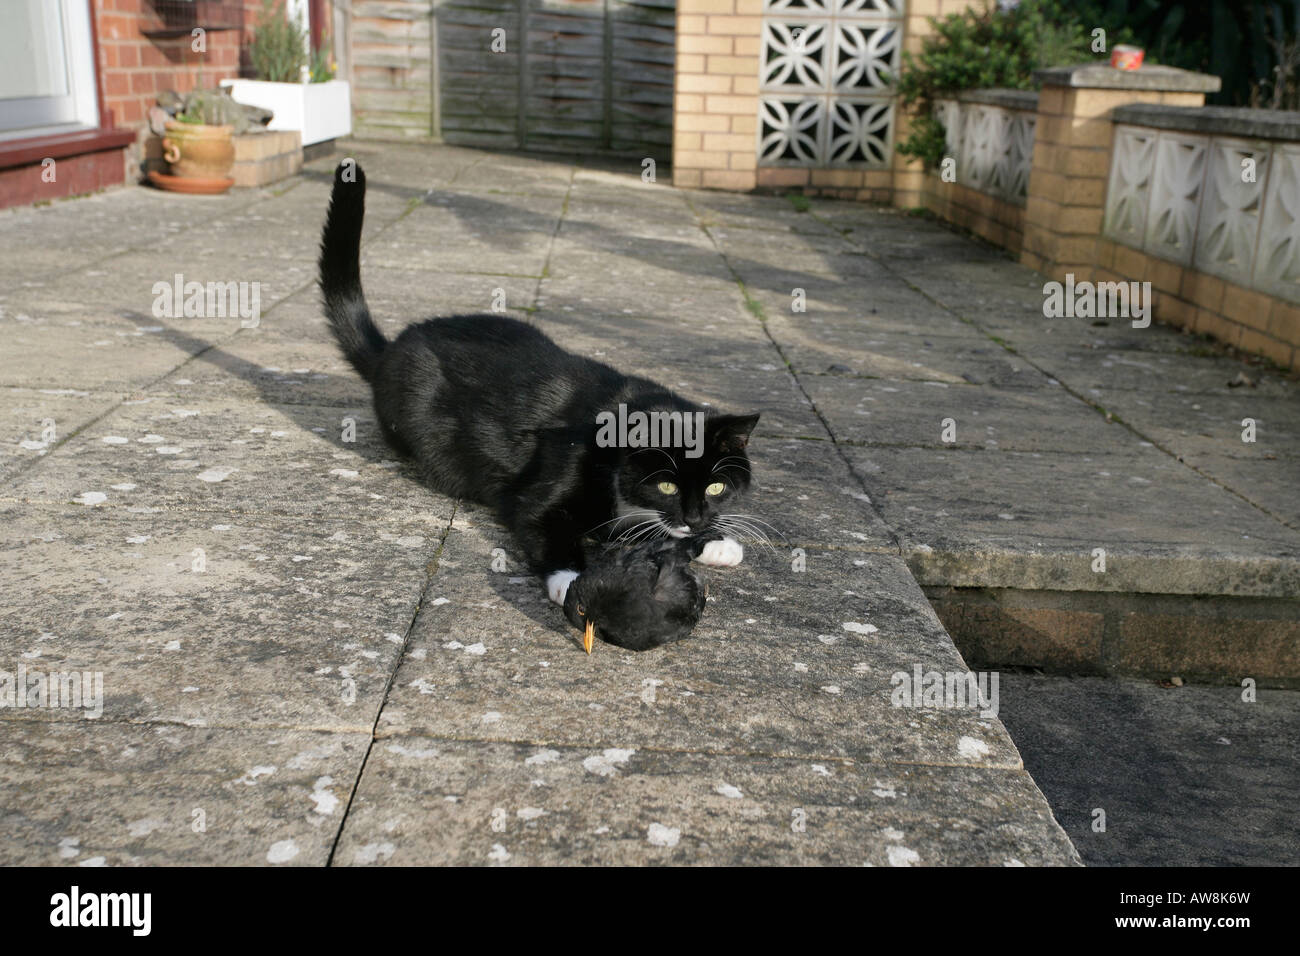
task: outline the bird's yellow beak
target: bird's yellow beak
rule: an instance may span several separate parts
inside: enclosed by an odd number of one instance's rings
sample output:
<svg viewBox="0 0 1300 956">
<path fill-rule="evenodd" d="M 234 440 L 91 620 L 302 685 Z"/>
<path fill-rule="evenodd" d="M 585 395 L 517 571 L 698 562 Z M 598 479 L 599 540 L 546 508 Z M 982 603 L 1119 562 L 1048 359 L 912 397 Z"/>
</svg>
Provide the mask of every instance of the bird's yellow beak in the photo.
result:
<svg viewBox="0 0 1300 956">
<path fill-rule="evenodd" d="M 594 640 L 594 622 L 587 620 L 583 638 L 583 648 L 589 656 L 592 651 Z"/>
</svg>

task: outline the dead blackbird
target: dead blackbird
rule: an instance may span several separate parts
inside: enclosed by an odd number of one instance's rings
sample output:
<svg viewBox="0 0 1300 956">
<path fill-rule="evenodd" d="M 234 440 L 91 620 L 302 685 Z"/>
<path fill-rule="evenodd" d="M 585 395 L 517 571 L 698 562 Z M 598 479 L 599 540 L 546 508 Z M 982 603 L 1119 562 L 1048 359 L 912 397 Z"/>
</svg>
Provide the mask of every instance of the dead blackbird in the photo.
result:
<svg viewBox="0 0 1300 956">
<path fill-rule="evenodd" d="M 705 605 L 708 585 L 691 564 L 691 542 L 672 539 L 660 542 L 609 549 L 595 557 L 577 579 L 570 584 L 562 610 L 569 621 L 584 631 L 583 646 L 590 655 L 594 636 L 599 636 L 603 641 L 632 650 L 645 650 L 687 637 L 698 621 Z"/>
</svg>

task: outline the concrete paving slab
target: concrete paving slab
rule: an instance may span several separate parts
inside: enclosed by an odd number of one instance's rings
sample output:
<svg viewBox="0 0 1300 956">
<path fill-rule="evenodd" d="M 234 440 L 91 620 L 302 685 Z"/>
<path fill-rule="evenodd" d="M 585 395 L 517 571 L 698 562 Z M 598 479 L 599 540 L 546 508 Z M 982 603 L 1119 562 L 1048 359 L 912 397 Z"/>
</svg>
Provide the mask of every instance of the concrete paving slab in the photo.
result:
<svg viewBox="0 0 1300 956">
<path fill-rule="evenodd" d="M 974 334 L 973 328 L 944 309 L 917 295 L 907 285 L 892 277 L 865 279 L 845 279 L 804 274 L 783 276 L 779 273 L 750 274 L 746 286 L 748 293 L 762 305 L 764 318 L 775 326 L 813 334 L 822 332 L 881 331 L 958 336 Z M 803 289 L 804 312 L 795 312 L 795 289 Z"/>
<path fill-rule="evenodd" d="M 477 153 L 474 161 L 466 165 L 447 182 L 448 187 L 467 192 L 561 197 L 568 192 L 574 174 L 573 165 L 559 157 L 552 160 L 504 155 L 489 162 L 485 161 L 482 153 Z"/>
<path fill-rule="evenodd" d="M 922 584 L 973 587 L 1291 597 L 1300 591 L 1300 536 L 1227 490 L 1156 450 L 1126 456 L 1031 452 L 849 447 L 845 451 L 890 527 L 898 534 L 909 565 Z M 1096 547 L 1106 550 L 1105 573 L 1092 571 Z"/>
<path fill-rule="evenodd" d="M 196 253 L 170 254 L 164 259 L 156 252 L 129 252 L 89 268 L 72 271 L 58 280 L 9 292 L 5 310 L 39 319 L 79 320 L 99 328 L 127 319 L 144 328 L 173 323 L 204 334 L 230 333 L 240 328 L 243 316 L 270 312 L 278 302 L 314 282 L 315 265 L 305 258 L 289 261 L 230 254 L 228 245 L 222 254 Z M 204 291 L 199 296 L 191 283 L 200 283 Z M 208 299 L 209 282 L 213 291 L 210 305 Z M 176 295 L 178 276 L 182 295 Z"/>
<path fill-rule="evenodd" d="M 1089 394 L 1089 399 L 1120 417 L 1136 431 L 1176 456 L 1219 456 L 1248 460 L 1300 457 L 1300 421 L 1295 417 L 1296 403 L 1285 398 L 1274 397 L 1251 388 L 1239 388 L 1210 395 L 1156 390 L 1135 391 L 1122 389 L 1101 390 Z"/>
<path fill-rule="evenodd" d="M 396 233 L 386 231 L 363 247 L 361 259 L 363 277 L 371 267 L 408 268 L 414 272 L 435 271 L 460 273 L 473 272 L 515 275 L 541 275 L 545 267 L 549 248 L 549 238 L 530 232 L 512 247 L 505 247 L 486 237 L 461 241 L 451 248 L 413 237 L 398 224 L 391 227 Z"/>
<path fill-rule="evenodd" d="M 886 445 L 999 449 L 1020 451 L 1121 452 L 1137 450 L 1141 439 L 1118 423 L 1108 423 L 1102 414 L 1061 388 L 1000 388 L 942 382 L 877 379 L 867 380 L 835 375 L 803 375 L 799 381 L 839 441 Z M 952 432 L 945 432 L 945 420 L 952 419 Z"/>
<path fill-rule="evenodd" d="M 1158 391 L 1228 396 L 1236 390 L 1228 384 L 1246 372 L 1256 384 L 1253 391 L 1262 396 L 1279 398 L 1300 405 L 1300 386 L 1287 378 L 1249 369 L 1239 359 L 1158 352 L 1106 351 L 1051 344 L 1022 342 L 1016 346 L 1018 354 L 1038 365 L 1072 389 L 1087 396 L 1095 396 L 1116 390 Z"/>
<path fill-rule="evenodd" d="M 745 309 L 742 293 L 735 282 L 720 279 L 701 281 L 698 296 L 686 301 L 682 294 L 682 283 L 648 283 L 643 296 L 636 296 L 637 280 L 621 280 L 617 283 L 547 277 L 540 284 L 536 306 L 560 320 L 594 333 L 645 321 L 648 333 L 663 326 L 712 331 L 716 339 L 725 337 L 770 343 L 756 317 Z"/>
<path fill-rule="evenodd" d="M 6 336 L 4 364 L 0 368 L 0 386 L 130 392 L 147 386 L 175 369 L 208 344 L 187 337 L 173 338 L 162 335 L 165 327 L 157 324 L 145 325 L 126 319 L 106 319 L 101 323 L 91 326 L 43 324 L 15 328 Z"/>
<path fill-rule="evenodd" d="M 131 400 L 74 437 L 42 461 L 42 467 L 1 488 L 0 495 L 25 502 L 53 504 L 82 503 L 111 510 L 189 508 L 305 515 L 350 515 L 375 522 L 398 515 L 422 513 L 450 517 L 452 503 L 419 485 L 405 463 L 398 462 L 383 442 L 369 409 L 355 411 L 355 442 L 344 441 L 346 424 L 340 408 L 299 405 L 268 406 L 260 403 L 195 396 L 181 405 L 164 394 Z"/>
<path fill-rule="evenodd" d="M 322 866 L 327 861 L 369 741 L 369 734 L 322 733 L 300 730 L 220 730 L 88 721 L 69 723 L 7 721 L 0 751 L 0 823 L 7 837 L 0 846 L 0 864 L 7 866 L 277 865 Z"/>
<path fill-rule="evenodd" d="M 711 229 L 716 226 L 732 230 L 749 229 L 766 232 L 803 234 L 840 237 L 840 233 L 831 225 L 821 219 L 799 211 L 790 200 L 783 198 L 734 194 L 719 192 L 683 191 L 683 195 L 694 211 L 701 224 Z"/>
<path fill-rule="evenodd" d="M 891 675 L 921 666 L 926 670 L 965 672 L 964 665 L 901 561 L 893 556 L 813 551 L 804 554 L 805 572 L 793 572 L 789 558 L 753 556 L 751 564 L 710 574 L 711 603 L 693 637 L 640 655 L 601 643 L 590 657 L 582 653 L 576 634 L 535 585 L 490 571 L 493 549 L 509 543 L 471 530 L 452 531 L 443 547 L 438 568 L 378 726 L 385 734 L 420 733 L 443 737 L 775 755 L 904 761 L 930 764 L 1019 767 L 996 721 L 983 719 L 971 708 L 901 710 L 891 703 Z"/>
<path fill-rule="evenodd" d="M 1030 769 L 1088 866 L 1294 866 L 1300 863 L 1300 846 L 1294 825 L 1294 794 L 1300 786 L 1300 761 L 1294 729 L 1300 717 L 1300 692 L 1260 690 L 1255 702 L 1244 702 L 1242 687 L 1168 686 L 1128 679 L 1066 678 L 1004 673 L 1004 716 Z M 1093 829 L 1098 810 L 1104 811 L 1104 830 Z"/>
<path fill-rule="evenodd" d="M 1232 488 L 1253 504 L 1294 529 L 1300 530 L 1300 462 L 1296 457 L 1280 455 L 1276 458 L 1241 458 L 1225 455 L 1192 453 L 1183 458 L 1186 463 L 1225 487 Z"/>
<path fill-rule="evenodd" d="M 48 205 L 3 210 L 4 228 L 0 228 L 0 254 L 7 267 L 0 279 L 0 285 L 15 286 L 37 277 L 56 277 L 72 267 L 83 267 L 90 261 L 102 259 L 157 240 L 158 236 L 180 232 L 194 224 L 261 202 L 266 194 L 259 190 L 251 194 L 236 190 L 220 196 L 178 196 L 150 189 L 132 189 L 134 216 L 122 217 L 122 198 L 114 192 L 58 201 Z"/>
<path fill-rule="evenodd" d="M 626 263 L 617 274 L 567 274 L 561 278 L 554 274 L 564 265 L 556 259 L 550 273 L 541 283 L 536 305 L 543 308 L 575 313 L 575 319 L 591 315 L 594 321 L 602 323 L 601 314 L 622 314 L 698 321 L 703 316 L 722 315 L 729 319 L 740 318 L 743 311 L 743 297 L 739 286 L 732 277 L 696 277 L 684 284 L 680 275 L 661 269 L 641 268 L 634 262 Z M 753 323 L 752 314 L 743 313 Z"/>
<path fill-rule="evenodd" d="M 621 364 L 619 369 L 628 374 L 643 376 L 667 386 L 686 398 L 723 411 L 757 411 L 762 415 L 754 434 L 755 446 L 761 445 L 773 436 L 787 438 L 828 439 L 830 434 L 799 385 L 787 369 L 778 367 L 766 371 L 755 369 L 736 370 L 712 366 L 706 375 L 698 375 L 691 364 L 651 367 Z"/>
<path fill-rule="evenodd" d="M 104 720 L 158 721 L 196 726 L 290 726 L 368 731 L 372 726 L 447 522 L 419 514 L 362 529 L 345 518 L 313 520 L 192 511 L 140 514 L 6 507 L 0 539 L 0 627 L 5 635 L 7 671 L 102 674 Z M 84 720 L 81 709 L 49 706 L 0 708 L 0 720 Z"/>
<path fill-rule="evenodd" d="M 803 761 L 620 748 L 536 746 L 399 736 L 380 739 L 370 757 L 334 859 L 341 865 L 823 865 L 922 866 L 938 864 L 995 865 L 1077 865 L 1077 859 L 1023 771 Z"/>
<path fill-rule="evenodd" d="M 773 263 L 770 257 L 783 251 L 801 263 L 804 259 L 814 260 L 847 256 L 855 257 L 856 252 L 839 234 L 832 231 L 796 231 L 789 229 L 770 229 L 736 228 L 726 225 L 708 226 L 707 234 L 724 255 L 772 264 L 779 264 L 780 260 Z M 874 264 L 868 259 L 860 264 L 865 268 L 872 268 Z M 875 266 L 874 271 L 883 272 L 879 267 Z"/>
<path fill-rule="evenodd" d="M 168 261 L 178 260 L 196 270 L 208 260 L 228 258 L 232 252 L 270 266 L 285 267 L 294 262 L 313 263 L 318 250 L 320 225 L 313 217 L 304 213 L 308 207 L 318 208 L 322 198 L 327 204 L 329 195 L 313 189 L 313 196 L 291 204 L 269 201 L 248 209 L 243 209 L 164 238 L 136 250 L 135 254 L 150 253 L 156 258 L 164 254 Z M 378 222 L 370 223 L 372 227 L 381 225 L 384 219 L 391 219 L 397 214 L 390 210 L 388 216 L 375 212 Z"/>
<path fill-rule="evenodd" d="M 713 282 L 735 282 L 735 277 L 723 257 L 686 244 L 645 238 L 641 248 L 627 250 L 609 249 L 557 236 L 552 246 L 546 274 L 558 280 L 576 278 L 588 281 L 593 277 L 606 277 L 611 286 L 625 283 L 631 288 L 643 281 L 652 286 L 669 286 L 676 282 L 678 287 L 701 280 Z"/>
<path fill-rule="evenodd" d="M 558 236 L 567 242 L 614 250 L 634 255 L 648 246 L 666 245 L 679 248 L 697 248 L 702 253 L 716 254 L 710 239 L 683 210 L 667 210 L 657 219 L 629 211 L 625 213 L 606 207 L 601 211 L 592 210 L 584 214 L 575 214 L 568 210 L 559 229 Z"/>
<path fill-rule="evenodd" d="M 125 396 L 119 393 L 103 393 L 72 389 L 0 388 L 0 481 L 48 454 L 62 441 L 117 405 Z"/>
<path fill-rule="evenodd" d="M 272 332 L 269 325 L 242 331 L 199 353 L 196 357 L 148 388 L 140 397 L 171 397 L 183 402 L 192 397 L 219 394 L 231 399 L 275 405 L 290 404 L 341 407 L 370 414 L 371 396 L 369 388 L 342 357 L 335 343 L 294 336 L 279 323 Z M 328 425 L 341 427 L 341 418 L 336 417 Z"/>
<path fill-rule="evenodd" d="M 856 288 L 868 289 L 872 281 L 884 278 L 887 274 L 875 259 L 849 250 L 841 252 L 803 250 L 796 248 L 783 248 L 779 242 L 761 245 L 736 243 L 729 246 L 720 246 L 726 257 L 727 264 L 746 285 L 781 292 L 788 296 L 794 288 L 820 288 L 834 283 L 849 284 Z"/>
<path fill-rule="evenodd" d="M 809 544 L 836 549 L 897 551 L 896 539 L 888 526 L 883 523 L 861 483 L 845 463 L 841 450 L 829 442 L 813 440 L 780 440 L 773 437 L 761 443 L 756 439 L 750 449 L 755 485 L 744 505 L 745 512 L 765 522 L 764 528 L 771 534 L 772 544 L 778 548 Z"/>
<path fill-rule="evenodd" d="M 567 312 L 549 306 L 532 315 L 533 323 L 562 347 L 579 355 L 596 359 L 619 368 L 629 368 L 652 356 L 659 362 L 686 369 L 720 367 L 769 371 L 781 368 L 784 363 L 757 323 L 747 318 L 740 310 L 711 312 L 704 316 L 663 316 L 643 317 L 618 313 L 594 313 L 582 310 Z"/>
<path fill-rule="evenodd" d="M 684 238 L 688 230 L 701 233 L 681 193 L 670 191 L 665 195 L 662 191 L 649 193 L 629 189 L 619 193 L 619 201 L 589 197 L 578 184 L 571 192 L 565 206 L 563 233 L 571 223 L 575 227 L 599 224 L 608 228 L 612 226 L 631 235 L 652 236 L 681 233 Z"/>
<path fill-rule="evenodd" d="M 772 333 L 797 373 L 824 374 L 865 378 L 941 382 L 956 385 L 966 384 L 1027 389 L 1043 388 L 1050 384 L 1047 376 L 1027 362 L 990 341 L 967 335 L 916 335 L 883 331 L 833 331 L 819 329 L 815 339 L 800 333 L 791 333 L 792 325 L 788 324 L 782 329 L 773 329 Z M 783 331 L 790 337 L 782 340 Z"/>
</svg>

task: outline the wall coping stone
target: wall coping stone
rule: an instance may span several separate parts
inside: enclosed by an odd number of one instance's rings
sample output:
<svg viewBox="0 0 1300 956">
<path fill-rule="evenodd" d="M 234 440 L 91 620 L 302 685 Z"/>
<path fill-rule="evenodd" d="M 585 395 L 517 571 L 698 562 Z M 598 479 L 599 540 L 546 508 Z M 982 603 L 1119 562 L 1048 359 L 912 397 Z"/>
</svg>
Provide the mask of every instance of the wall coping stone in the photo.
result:
<svg viewBox="0 0 1300 956">
<path fill-rule="evenodd" d="M 1160 65 L 1148 65 L 1135 70 L 1121 70 L 1102 63 L 1090 63 L 1070 66 L 1048 68 L 1034 71 L 1034 78 L 1046 85 L 1085 88 L 1172 92 L 1218 92 L 1222 81 L 1217 76 Z"/>
<path fill-rule="evenodd" d="M 1002 88 L 987 88 L 983 89 L 965 90 L 956 94 L 956 99 L 960 102 L 997 106 L 1009 109 L 1035 111 L 1037 110 L 1039 96 L 1037 92 Z"/>
<path fill-rule="evenodd" d="M 1252 139 L 1300 141 L 1300 112 L 1226 107 L 1183 107 L 1154 104 L 1130 104 L 1115 109 L 1111 115 L 1115 122 L 1163 129 L 1200 132 L 1216 135 L 1229 135 Z"/>
</svg>

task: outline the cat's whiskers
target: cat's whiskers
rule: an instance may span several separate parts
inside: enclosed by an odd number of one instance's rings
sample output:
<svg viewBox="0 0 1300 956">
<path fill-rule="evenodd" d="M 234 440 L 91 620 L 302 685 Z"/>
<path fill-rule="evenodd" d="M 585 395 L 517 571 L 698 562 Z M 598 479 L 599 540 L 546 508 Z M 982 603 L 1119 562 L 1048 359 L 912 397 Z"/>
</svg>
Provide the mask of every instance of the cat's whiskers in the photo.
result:
<svg viewBox="0 0 1300 956">
<path fill-rule="evenodd" d="M 751 474 L 753 473 L 746 460 L 738 456 L 725 456 L 717 461 L 711 471 L 711 473 L 715 473 L 726 468 L 736 468 Z M 734 460 L 740 464 L 727 465 L 726 462 Z"/>
<path fill-rule="evenodd" d="M 723 517 L 744 519 L 749 522 L 769 529 L 788 543 L 788 539 L 781 531 L 771 524 L 755 515 L 743 513 L 728 513 Z"/>
<path fill-rule="evenodd" d="M 645 512 L 644 514 L 652 515 L 647 520 L 641 521 L 619 534 L 614 540 L 620 542 L 632 543 L 649 531 L 662 524 L 664 516 L 659 512 Z"/>
<path fill-rule="evenodd" d="M 644 528 L 626 539 L 626 543 L 630 545 L 637 543 L 640 539 L 644 538 L 648 541 L 657 540 L 653 535 L 655 531 L 663 527 L 663 523 L 660 519 L 650 522 L 646 522 Z"/>
<path fill-rule="evenodd" d="M 651 527 L 657 523 L 658 519 L 651 519 L 637 523 L 626 529 L 617 535 L 613 540 L 616 542 L 621 542 L 625 541 L 632 535 L 647 527 Z"/>
<path fill-rule="evenodd" d="M 757 523 L 751 519 L 743 517 L 732 517 L 731 522 L 734 527 L 746 529 L 749 533 L 753 540 L 762 542 L 771 546 L 772 542 L 771 536 Z M 775 532 L 779 535 L 784 539 L 784 535 L 780 535 L 780 532 Z"/>
<path fill-rule="evenodd" d="M 715 526 L 732 536 L 752 541 L 767 548 L 775 553 L 776 549 L 769 536 L 759 525 L 766 523 L 747 515 L 732 514 L 718 516 L 715 520 Z M 778 530 L 773 528 L 776 533 L 784 538 Z"/>
<path fill-rule="evenodd" d="M 658 516 L 659 512 L 648 510 L 643 511 L 632 511 L 620 514 L 587 530 L 583 535 L 589 535 L 609 525 L 639 517 L 653 517 Z"/>
</svg>

